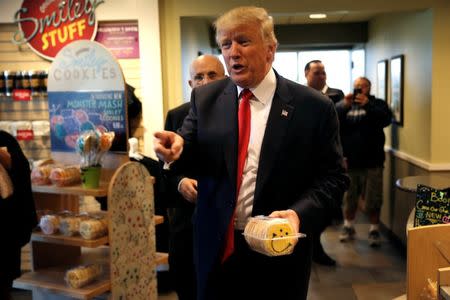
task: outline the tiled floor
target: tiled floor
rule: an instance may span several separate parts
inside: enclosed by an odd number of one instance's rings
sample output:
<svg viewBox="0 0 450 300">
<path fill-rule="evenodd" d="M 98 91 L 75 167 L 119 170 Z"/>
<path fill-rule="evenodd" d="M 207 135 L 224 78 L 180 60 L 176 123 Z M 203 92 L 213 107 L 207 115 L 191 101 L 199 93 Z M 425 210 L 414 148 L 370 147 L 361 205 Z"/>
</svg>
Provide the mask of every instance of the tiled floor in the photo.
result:
<svg viewBox="0 0 450 300">
<path fill-rule="evenodd" d="M 326 267 L 314 264 L 312 271 L 309 289 L 308 300 L 336 299 L 355 300 L 390 300 L 406 293 L 406 260 L 401 253 L 402 252 L 384 237 L 380 248 L 371 248 L 367 240 L 369 225 L 361 221 L 355 226 L 357 234 L 354 241 L 347 243 L 339 243 L 339 237 L 340 226 L 329 227 L 322 236 L 322 243 L 327 253 L 337 261 L 337 267 Z"/>
<path fill-rule="evenodd" d="M 356 226 L 357 233 L 355 241 L 348 243 L 340 243 L 338 238 L 340 226 L 330 226 L 322 236 L 322 242 L 327 253 L 337 260 L 337 267 L 326 267 L 314 264 L 312 270 L 308 300 L 323 300 L 327 299 L 350 300 L 391 300 L 405 293 L 406 289 L 406 260 L 398 249 L 384 237 L 380 248 L 370 248 L 367 238 L 369 225 L 364 220 L 360 220 Z M 17 290 L 14 294 L 14 300 L 31 300 L 30 292 Z M 160 294 L 158 300 L 177 300 L 177 295 L 173 292 Z"/>
</svg>

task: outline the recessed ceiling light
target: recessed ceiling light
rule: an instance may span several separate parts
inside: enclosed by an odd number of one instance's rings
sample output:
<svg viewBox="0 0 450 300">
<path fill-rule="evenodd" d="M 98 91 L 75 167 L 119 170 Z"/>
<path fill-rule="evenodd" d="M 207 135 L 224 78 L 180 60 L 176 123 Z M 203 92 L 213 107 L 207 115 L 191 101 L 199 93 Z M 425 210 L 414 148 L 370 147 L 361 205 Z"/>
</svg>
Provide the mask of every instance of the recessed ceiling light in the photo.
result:
<svg viewBox="0 0 450 300">
<path fill-rule="evenodd" d="M 317 14 L 310 14 L 309 17 L 311 19 L 323 19 L 327 17 L 327 16 L 328 15 L 319 13 Z"/>
</svg>

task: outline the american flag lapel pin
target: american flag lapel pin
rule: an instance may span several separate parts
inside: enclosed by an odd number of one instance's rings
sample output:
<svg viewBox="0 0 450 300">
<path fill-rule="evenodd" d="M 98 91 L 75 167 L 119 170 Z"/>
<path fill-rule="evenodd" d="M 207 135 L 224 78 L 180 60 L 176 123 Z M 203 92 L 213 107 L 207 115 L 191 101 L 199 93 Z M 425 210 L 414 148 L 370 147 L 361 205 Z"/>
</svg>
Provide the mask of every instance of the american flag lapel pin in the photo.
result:
<svg viewBox="0 0 450 300">
<path fill-rule="evenodd" d="M 286 117 L 288 116 L 288 111 L 283 109 L 281 113 L 281 116 Z"/>
</svg>

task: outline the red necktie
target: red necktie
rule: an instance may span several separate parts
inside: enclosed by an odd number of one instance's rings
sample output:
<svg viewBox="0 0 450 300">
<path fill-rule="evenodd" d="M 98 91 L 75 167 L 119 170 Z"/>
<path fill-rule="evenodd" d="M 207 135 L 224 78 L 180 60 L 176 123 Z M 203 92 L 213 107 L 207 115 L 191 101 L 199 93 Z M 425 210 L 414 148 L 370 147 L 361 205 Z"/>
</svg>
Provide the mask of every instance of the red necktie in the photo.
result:
<svg viewBox="0 0 450 300">
<path fill-rule="evenodd" d="M 237 179 L 236 199 L 236 203 L 237 201 L 242 180 L 243 171 L 247 155 L 250 133 L 251 123 L 251 119 L 250 100 L 253 95 L 251 91 L 245 88 L 241 93 L 241 98 L 239 106 L 238 115 L 239 132 L 238 149 Z M 223 255 L 222 259 L 222 263 L 233 253 L 234 247 L 234 222 L 235 212 L 233 212 L 232 217 L 228 226 L 225 242 L 225 246 Z"/>
</svg>

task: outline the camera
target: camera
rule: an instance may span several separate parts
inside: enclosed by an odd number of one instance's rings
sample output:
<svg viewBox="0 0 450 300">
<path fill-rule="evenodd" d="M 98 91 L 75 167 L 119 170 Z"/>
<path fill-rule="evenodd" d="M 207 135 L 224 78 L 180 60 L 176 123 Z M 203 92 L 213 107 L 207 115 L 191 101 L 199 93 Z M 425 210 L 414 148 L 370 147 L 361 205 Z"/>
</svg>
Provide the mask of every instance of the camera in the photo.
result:
<svg viewBox="0 0 450 300">
<path fill-rule="evenodd" d="M 354 101 L 357 94 L 361 94 L 362 93 L 362 89 L 360 88 L 354 88 L 353 93 L 353 98 L 352 100 Z"/>
</svg>

